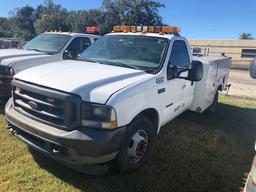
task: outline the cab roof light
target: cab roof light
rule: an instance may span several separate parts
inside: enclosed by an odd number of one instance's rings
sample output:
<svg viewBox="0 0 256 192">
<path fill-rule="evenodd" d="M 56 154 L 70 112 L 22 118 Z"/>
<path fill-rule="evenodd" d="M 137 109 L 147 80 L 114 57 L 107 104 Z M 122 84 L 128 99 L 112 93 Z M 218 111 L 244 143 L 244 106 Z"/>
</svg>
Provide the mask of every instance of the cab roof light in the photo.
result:
<svg viewBox="0 0 256 192">
<path fill-rule="evenodd" d="M 161 29 L 163 27 L 159 26 L 156 26 L 155 28 L 155 32 L 158 33 L 162 32 Z"/>
<path fill-rule="evenodd" d="M 178 27 L 167 26 L 163 26 L 162 28 L 162 32 L 167 33 L 178 33 L 180 31 Z"/>
<path fill-rule="evenodd" d="M 142 32 L 142 26 L 137 26 L 136 28 L 137 32 Z"/>
<path fill-rule="evenodd" d="M 118 32 L 122 31 L 121 30 L 121 26 L 114 26 L 113 29 L 113 31 Z"/>
<path fill-rule="evenodd" d="M 136 28 L 138 27 L 136 26 L 131 26 L 130 28 L 131 32 L 137 32 Z"/>
<path fill-rule="evenodd" d="M 97 33 L 98 32 L 97 27 L 86 27 L 85 30 L 87 33 Z"/>
<path fill-rule="evenodd" d="M 153 26 L 148 26 L 148 32 L 150 32 L 154 33 L 155 29 L 155 27 Z"/>
<path fill-rule="evenodd" d="M 130 26 L 121 26 L 120 28 L 122 32 L 129 32 L 130 30 Z"/>
<path fill-rule="evenodd" d="M 167 34 L 171 33 L 176 34 L 180 32 L 180 29 L 178 27 L 170 26 L 114 26 L 113 28 L 113 32 L 133 32 L 133 33 L 138 32 L 147 33 L 145 32 Z"/>
<path fill-rule="evenodd" d="M 142 32 L 148 32 L 148 26 L 143 26 L 142 28 Z"/>
</svg>

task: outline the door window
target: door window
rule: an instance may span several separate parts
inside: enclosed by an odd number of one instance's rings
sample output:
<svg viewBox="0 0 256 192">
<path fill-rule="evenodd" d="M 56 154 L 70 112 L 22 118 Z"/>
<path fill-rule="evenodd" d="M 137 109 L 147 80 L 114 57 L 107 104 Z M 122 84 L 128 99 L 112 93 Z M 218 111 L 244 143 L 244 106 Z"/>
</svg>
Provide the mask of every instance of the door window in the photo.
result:
<svg viewBox="0 0 256 192">
<path fill-rule="evenodd" d="M 175 41 L 174 41 L 171 52 L 168 64 L 167 72 L 167 76 L 168 80 L 172 79 L 173 78 L 173 74 L 171 73 L 173 69 L 172 65 L 173 66 L 176 66 L 178 70 L 181 68 L 187 67 L 190 63 L 190 59 L 187 46 L 185 42 L 181 40 L 177 40 Z"/>
<path fill-rule="evenodd" d="M 72 40 L 72 41 L 69 45 L 65 51 L 63 58 L 66 59 L 76 59 L 77 57 L 78 56 L 91 45 L 91 42 L 89 38 L 85 37 L 76 37 L 76 38 Z"/>
<path fill-rule="evenodd" d="M 188 49 L 185 42 L 181 40 L 176 40 L 173 44 L 172 50 L 170 55 L 169 64 L 170 65 L 176 65 L 178 67 L 185 67 L 189 65 L 190 64 L 190 60 L 188 52 Z"/>
</svg>

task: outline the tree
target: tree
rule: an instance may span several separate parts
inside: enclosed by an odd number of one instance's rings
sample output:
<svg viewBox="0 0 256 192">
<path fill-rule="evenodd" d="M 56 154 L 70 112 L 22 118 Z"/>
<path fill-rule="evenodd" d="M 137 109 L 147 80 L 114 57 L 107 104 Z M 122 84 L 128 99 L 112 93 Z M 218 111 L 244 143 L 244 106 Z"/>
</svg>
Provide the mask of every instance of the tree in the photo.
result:
<svg viewBox="0 0 256 192">
<path fill-rule="evenodd" d="M 102 8 L 100 9 L 83 10 L 70 12 L 68 20 L 73 32 L 74 31 L 79 32 L 83 31 L 84 27 L 89 26 L 97 26 L 100 34 L 104 34 L 108 33 L 112 31 L 112 27 L 116 25 L 162 25 L 162 19 L 160 15 L 158 9 L 165 6 L 157 1 L 151 0 L 103 0 Z"/>
<path fill-rule="evenodd" d="M 244 32 L 240 34 L 240 38 L 241 40 L 245 40 L 248 39 L 246 40 L 250 39 L 254 39 L 251 33 Z"/>
<path fill-rule="evenodd" d="M 68 17 L 68 11 L 65 9 L 60 5 L 55 5 L 52 0 L 46 0 L 43 5 L 39 5 L 36 9 L 35 15 L 37 19 L 36 18 L 35 25 L 36 31 L 37 33 L 41 33 L 45 31 L 56 30 L 65 31 L 69 31 L 70 29 L 67 19 Z"/>
<path fill-rule="evenodd" d="M 162 23 L 162 19 L 159 13 L 158 9 L 166 6 L 158 1 L 152 0 L 113 0 L 115 1 L 109 0 L 103 0 L 103 10 L 108 13 L 108 16 L 113 23 L 115 23 L 123 25 L 161 25 Z"/>
<path fill-rule="evenodd" d="M 162 25 L 162 19 L 159 13 L 159 9 L 165 5 L 155 0 L 103 0 L 102 8 L 96 9 L 73 11 L 69 12 L 60 5 L 56 5 L 52 0 L 45 0 L 44 3 L 34 8 L 28 5 L 14 10 L 10 18 L 0 19 L 0 36 L 22 37 L 28 40 L 37 34 L 46 31 L 55 30 L 79 32 L 84 32 L 84 28 L 87 26 L 94 26 L 98 27 L 100 34 L 105 34 L 112 31 L 112 27 L 115 25 Z"/>
<path fill-rule="evenodd" d="M 12 25 L 12 29 L 11 30 L 13 34 L 14 37 L 22 37 L 26 39 L 31 39 L 34 35 L 35 37 L 35 32 L 34 23 L 35 19 L 34 14 L 34 8 L 28 5 L 25 6 L 21 8 L 19 8 L 14 11 L 13 16 L 9 19 L 9 23 Z"/>
<path fill-rule="evenodd" d="M 0 37 L 10 37 L 12 36 L 10 24 L 8 19 L 6 18 L 0 17 Z"/>
<path fill-rule="evenodd" d="M 86 10 L 72 11 L 69 13 L 68 20 L 69 25 L 73 32 L 84 32 L 85 28 L 85 27 L 92 26 L 96 26 L 98 27 L 100 31 L 102 31 L 101 28 L 104 24 L 105 20 L 105 14 L 99 9 L 89 9 L 91 10 Z"/>
</svg>

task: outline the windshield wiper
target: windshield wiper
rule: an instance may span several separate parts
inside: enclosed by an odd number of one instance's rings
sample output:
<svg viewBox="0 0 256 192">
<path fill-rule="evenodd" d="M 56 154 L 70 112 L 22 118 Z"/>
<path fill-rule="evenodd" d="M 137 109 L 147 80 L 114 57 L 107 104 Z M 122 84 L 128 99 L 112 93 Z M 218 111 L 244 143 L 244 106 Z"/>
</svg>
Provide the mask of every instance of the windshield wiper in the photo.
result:
<svg viewBox="0 0 256 192">
<path fill-rule="evenodd" d="M 33 49 L 26 49 L 29 50 L 40 52 L 44 52 L 43 51 L 35 48 Z"/>
<path fill-rule="evenodd" d="M 149 73 L 154 73 L 155 69 L 145 69 L 144 72 Z"/>
<path fill-rule="evenodd" d="M 132 65 L 129 64 L 116 61 L 110 61 L 118 65 L 120 65 L 125 66 L 130 68 L 140 70 L 144 70 L 142 68 Z"/>
<path fill-rule="evenodd" d="M 100 63 L 98 60 L 91 58 L 77 58 L 77 60 L 89 62 L 97 63 L 101 64 Z"/>
</svg>

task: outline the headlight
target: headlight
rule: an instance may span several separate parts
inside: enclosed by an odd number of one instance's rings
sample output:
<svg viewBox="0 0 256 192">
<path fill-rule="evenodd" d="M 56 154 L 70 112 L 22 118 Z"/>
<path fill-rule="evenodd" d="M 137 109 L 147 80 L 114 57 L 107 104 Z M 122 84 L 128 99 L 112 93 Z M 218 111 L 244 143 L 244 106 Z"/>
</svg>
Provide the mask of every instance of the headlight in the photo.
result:
<svg viewBox="0 0 256 192">
<path fill-rule="evenodd" d="M 112 107 L 103 105 L 88 103 L 83 103 L 81 107 L 81 125 L 84 127 L 102 128 L 107 129 L 113 129 L 117 128 L 117 119 L 115 110 Z"/>
<path fill-rule="evenodd" d="M 13 68 L 12 67 L 0 65 L 0 75 L 9 75 L 14 76 L 15 74 L 15 72 Z"/>
</svg>

